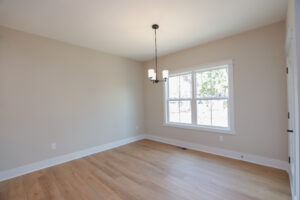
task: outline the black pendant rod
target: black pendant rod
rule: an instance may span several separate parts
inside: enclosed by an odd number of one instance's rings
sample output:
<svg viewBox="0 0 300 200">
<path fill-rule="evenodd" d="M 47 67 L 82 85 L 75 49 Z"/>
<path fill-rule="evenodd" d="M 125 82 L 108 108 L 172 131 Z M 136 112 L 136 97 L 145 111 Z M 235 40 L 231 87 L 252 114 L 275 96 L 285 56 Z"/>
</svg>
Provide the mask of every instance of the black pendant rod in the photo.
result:
<svg viewBox="0 0 300 200">
<path fill-rule="evenodd" d="M 156 31 L 159 27 L 159 25 L 157 24 L 153 24 L 152 27 L 154 29 L 155 33 L 155 60 L 156 72 L 155 70 L 156 76 L 156 83 L 158 80 L 158 69 L 157 54 L 157 36 Z"/>
<path fill-rule="evenodd" d="M 156 32 L 156 28 L 155 30 L 155 58 L 156 72 L 156 79 L 157 81 L 158 70 L 157 67 L 158 69 L 157 58 L 157 43 Z"/>
</svg>

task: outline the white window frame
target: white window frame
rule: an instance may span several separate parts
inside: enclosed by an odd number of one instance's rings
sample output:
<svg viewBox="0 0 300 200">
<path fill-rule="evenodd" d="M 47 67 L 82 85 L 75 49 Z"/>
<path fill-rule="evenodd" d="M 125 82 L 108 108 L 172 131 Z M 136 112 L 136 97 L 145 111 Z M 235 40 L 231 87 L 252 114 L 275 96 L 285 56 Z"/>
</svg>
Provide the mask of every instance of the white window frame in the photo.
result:
<svg viewBox="0 0 300 200">
<path fill-rule="evenodd" d="M 231 134 L 235 134 L 234 118 L 234 114 L 233 81 L 233 60 L 227 60 L 225 61 L 217 62 L 193 67 L 176 70 L 170 70 L 170 76 L 182 75 L 192 73 L 192 93 L 191 104 L 192 120 L 192 124 L 179 123 L 175 122 L 169 122 L 168 105 L 168 101 L 171 99 L 168 99 L 168 81 L 166 81 L 164 89 L 164 124 L 165 126 L 203 131 L 207 132 L 211 132 Z M 196 98 L 196 80 L 195 76 L 196 72 L 209 71 L 215 69 L 223 68 L 224 64 L 228 66 L 228 91 L 229 89 L 228 96 L 228 128 L 212 126 L 197 125 L 197 110 L 195 101 L 204 98 Z M 179 100 L 185 100 L 183 99 L 176 99 Z"/>
</svg>

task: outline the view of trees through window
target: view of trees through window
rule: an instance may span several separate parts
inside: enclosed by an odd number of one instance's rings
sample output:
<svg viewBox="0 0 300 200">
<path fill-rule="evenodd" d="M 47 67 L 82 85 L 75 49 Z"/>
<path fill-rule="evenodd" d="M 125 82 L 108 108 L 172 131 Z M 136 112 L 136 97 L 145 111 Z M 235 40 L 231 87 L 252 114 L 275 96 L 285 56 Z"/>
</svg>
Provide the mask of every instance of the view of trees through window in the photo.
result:
<svg viewBox="0 0 300 200">
<path fill-rule="evenodd" d="M 178 123 L 193 124 L 193 120 L 196 125 L 215 127 L 228 127 L 228 112 L 229 90 L 228 69 L 227 65 L 213 69 L 202 71 L 197 71 L 170 77 L 168 81 L 168 96 L 167 100 L 168 112 L 168 122 Z M 193 113 L 195 113 L 196 119 L 192 120 Z"/>
</svg>

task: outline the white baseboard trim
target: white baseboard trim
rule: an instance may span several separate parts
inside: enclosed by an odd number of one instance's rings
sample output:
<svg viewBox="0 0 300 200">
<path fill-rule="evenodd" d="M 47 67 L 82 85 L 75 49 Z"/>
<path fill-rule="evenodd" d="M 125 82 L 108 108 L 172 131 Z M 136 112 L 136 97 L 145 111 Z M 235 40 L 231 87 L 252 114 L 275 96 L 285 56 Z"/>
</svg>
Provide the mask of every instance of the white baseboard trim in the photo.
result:
<svg viewBox="0 0 300 200">
<path fill-rule="evenodd" d="M 221 156 L 235 159 L 253 163 L 265 166 L 271 167 L 288 171 L 289 167 L 289 166 L 288 162 L 269 158 L 245 153 L 237 152 L 229 150 L 213 147 L 206 146 L 194 143 L 187 142 L 168 138 L 160 137 L 148 134 L 145 134 L 145 138 L 156 141 L 186 148 L 204 152 L 213 154 Z"/>
<path fill-rule="evenodd" d="M 204 152 L 244 161 L 266 166 L 280 169 L 285 170 L 289 172 L 289 165 L 286 161 L 277 160 L 260 156 L 227 150 L 224 149 L 197 144 L 173 139 L 160 137 L 148 134 L 141 135 L 124 139 L 106 144 L 101 145 L 87 149 L 72 153 L 59 156 L 45 160 L 33 163 L 19 167 L 4 171 L 0 171 L 0 181 L 2 181 L 33 172 L 39 170 L 60 164 L 73 160 L 114 148 L 144 139 L 147 139 L 164 143 Z"/>
<path fill-rule="evenodd" d="M 40 161 L 19 167 L 8 170 L 2 171 L 0 171 L 0 181 L 3 181 L 9 179 L 26 174 L 39 170 L 70 161 L 76 159 L 80 158 L 93 154 L 118 147 L 124 145 L 143 139 L 144 139 L 145 135 L 139 135 L 137 136 L 128 138 L 105 144 L 97 146 L 87 149 L 59 156 L 41 161 Z"/>
</svg>

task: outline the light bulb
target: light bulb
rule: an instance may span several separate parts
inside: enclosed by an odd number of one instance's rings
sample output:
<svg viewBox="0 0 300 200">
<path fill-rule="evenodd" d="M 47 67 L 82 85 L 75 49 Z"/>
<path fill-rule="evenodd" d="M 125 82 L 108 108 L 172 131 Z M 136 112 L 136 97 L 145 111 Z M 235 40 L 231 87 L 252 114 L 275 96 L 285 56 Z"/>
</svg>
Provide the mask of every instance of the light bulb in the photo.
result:
<svg viewBox="0 0 300 200">
<path fill-rule="evenodd" d="M 169 71 L 168 70 L 164 70 L 163 69 L 162 74 L 163 79 L 167 79 L 169 76 Z"/>
<path fill-rule="evenodd" d="M 156 73 L 154 71 L 153 77 L 152 75 L 151 80 L 156 80 Z"/>
<path fill-rule="evenodd" d="M 148 78 L 152 79 L 152 77 L 153 77 L 155 73 L 154 69 L 148 69 Z"/>
</svg>

